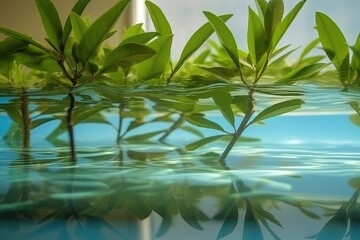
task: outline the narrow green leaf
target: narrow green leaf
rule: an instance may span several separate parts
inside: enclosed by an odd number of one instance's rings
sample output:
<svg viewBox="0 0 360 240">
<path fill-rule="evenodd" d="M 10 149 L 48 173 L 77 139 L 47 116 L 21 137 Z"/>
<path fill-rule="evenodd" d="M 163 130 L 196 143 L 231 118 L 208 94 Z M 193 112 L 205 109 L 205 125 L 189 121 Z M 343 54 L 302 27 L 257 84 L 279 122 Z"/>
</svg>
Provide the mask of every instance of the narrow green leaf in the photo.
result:
<svg viewBox="0 0 360 240">
<path fill-rule="evenodd" d="M 157 77 L 163 74 L 170 60 L 171 48 L 172 43 L 173 35 L 163 35 L 147 45 L 156 51 L 155 55 L 139 64 L 137 68 L 137 75 L 138 79 L 145 80 L 150 79 L 154 77 Z"/>
<path fill-rule="evenodd" d="M 125 39 L 121 42 L 121 45 L 129 43 L 134 43 L 145 44 L 149 42 L 151 40 L 155 38 L 159 34 L 156 32 L 144 32 L 146 33 L 142 33 L 135 35 L 131 36 Z"/>
<path fill-rule="evenodd" d="M 256 116 L 248 125 L 254 124 L 254 123 L 262 121 L 269 118 L 284 114 L 285 113 L 293 111 L 300 108 L 304 101 L 300 99 L 292 99 L 294 100 L 290 100 L 275 104 L 265 109 Z"/>
<path fill-rule="evenodd" d="M 351 65 L 352 71 L 356 71 L 356 72 L 359 77 L 360 73 L 360 34 L 359 34 L 354 45 L 351 48 L 353 52 L 352 60 L 351 61 Z"/>
<path fill-rule="evenodd" d="M 77 14 L 73 12 L 71 12 L 69 16 L 71 16 L 70 17 L 72 28 L 76 42 L 80 42 L 81 39 L 84 33 L 88 28 L 88 26 L 82 18 Z"/>
<path fill-rule="evenodd" d="M 267 0 L 257 0 L 255 1 L 259 16 L 262 23 L 264 23 L 264 18 L 265 14 L 268 4 L 266 1 Z"/>
<path fill-rule="evenodd" d="M 10 57 L 12 58 L 12 55 L 18 52 L 20 52 L 26 49 L 28 45 L 29 44 L 25 41 L 9 37 L 1 41 L 0 42 L 0 59 L 6 59 Z"/>
<path fill-rule="evenodd" d="M 348 218 L 346 209 L 343 205 L 338 211 L 326 224 L 321 230 L 315 239 L 320 240 L 332 240 L 343 239 L 346 233 L 346 232 L 348 225 Z"/>
<path fill-rule="evenodd" d="M 96 20 L 88 29 L 83 35 L 79 44 L 78 49 L 78 53 L 80 61 L 84 64 L 95 54 L 100 45 L 106 38 L 109 32 L 128 4 L 132 0 L 122 0 L 115 5 Z"/>
<path fill-rule="evenodd" d="M 172 30 L 170 25 L 167 19 L 164 14 L 158 6 L 153 3 L 149 1 L 146 1 L 145 3 L 149 13 L 152 21 L 157 32 L 161 35 L 167 35 L 172 34 Z"/>
<path fill-rule="evenodd" d="M 122 35 L 121 37 L 121 41 L 125 40 L 126 39 L 135 35 L 137 35 L 145 32 L 144 31 L 142 28 L 143 23 L 139 23 L 134 25 L 133 25 L 126 29 Z"/>
<path fill-rule="evenodd" d="M 80 16 L 81 16 L 84 10 L 90 1 L 91 0 L 78 0 L 74 6 L 73 7 L 71 11 Z M 62 40 L 63 45 L 65 46 L 70 34 L 72 30 L 72 26 L 70 18 L 70 15 L 69 15 L 65 23 L 64 28 Z"/>
<path fill-rule="evenodd" d="M 315 63 L 313 64 L 308 65 L 301 67 L 300 67 L 291 71 L 279 79 L 276 83 L 283 83 L 297 80 L 302 79 L 306 79 L 312 76 L 320 71 L 326 66 L 329 64 L 323 63 Z"/>
<path fill-rule="evenodd" d="M 155 131 L 143 134 L 136 135 L 132 136 L 126 138 L 127 141 L 142 141 L 147 140 L 155 136 L 165 132 L 164 130 L 158 130 L 160 131 Z"/>
<path fill-rule="evenodd" d="M 271 39 L 269 51 L 270 50 L 271 53 L 276 47 L 279 42 L 297 15 L 303 6 L 305 4 L 306 0 L 302 0 L 287 14 L 274 31 L 273 35 Z"/>
<path fill-rule="evenodd" d="M 193 151 L 203 146 L 211 143 L 218 140 L 229 137 L 231 135 L 214 135 L 216 136 L 212 136 L 203 138 L 202 139 L 192 143 L 185 146 L 185 149 L 188 151 Z"/>
<path fill-rule="evenodd" d="M 125 68 L 129 67 L 134 64 L 141 62 L 149 58 L 155 54 L 157 53 L 151 48 L 147 46 L 142 44 L 132 43 L 126 43 L 128 44 L 123 44 L 111 51 L 106 57 L 104 61 L 104 65 L 100 71 L 101 74 L 111 68 L 121 66 L 119 67 Z"/>
<path fill-rule="evenodd" d="M 225 79 L 229 79 L 233 77 L 238 75 L 238 70 L 234 68 L 232 69 L 231 69 L 224 67 L 213 67 L 201 66 L 197 66 L 200 68 L 206 71 L 221 77 Z"/>
<path fill-rule="evenodd" d="M 217 236 L 217 239 L 220 239 L 232 233 L 235 229 L 238 223 L 238 210 L 236 205 L 235 202 L 232 202 L 229 210 L 228 211 L 220 230 Z"/>
<path fill-rule="evenodd" d="M 207 18 L 213 27 L 222 45 L 225 49 L 238 69 L 240 70 L 240 65 L 238 53 L 238 48 L 234 37 L 232 33 L 228 27 L 226 25 L 222 19 L 210 12 L 205 11 L 204 14 Z"/>
<path fill-rule="evenodd" d="M 264 25 L 267 38 L 267 39 L 271 40 L 274 33 L 277 28 L 281 22 L 284 12 L 284 5 L 283 0 L 270 0 L 268 3 L 264 17 Z"/>
<path fill-rule="evenodd" d="M 47 34 L 48 38 L 52 44 L 56 47 L 57 50 L 60 50 L 62 48 L 62 44 L 61 39 L 62 41 L 63 31 L 62 26 L 59 15 L 53 3 L 49 0 L 35 0 L 37 8 L 41 17 L 43 25 Z"/>
<path fill-rule="evenodd" d="M 190 205 L 186 202 L 182 201 L 178 201 L 178 209 L 180 214 L 185 221 L 192 227 L 198 230 L 203 230 L 203 228 L 200 224 L 197 218 L 196 213 L 199 210 L 195 208 L 196 207 Z"/>
<path fill-rule="evenodd" d="M 263 236 L 260 225 L 257 219 L 256 220 L 255 214 L 250 202 L 247 199 L 248 204 L 247 204 L 244 222 L 243 238 L 242 239 L 246 240 L 257 239 L 259 240 L 264 239 Z"/>
<path fill-rule="evenodd" d="M 231 107 L 232 101 L 232 97 L 229 92 L 217 91 L 215 91 L 212 97 L 215 103 L 222 114 L 226 120 L 230 123 L 233 128 L 235 128 L 235 119 L 233 111 Z"/>
<path fill-rule="evenodd" d="M 321 39 L 317 38 L 312 41 L 305 47 L 300 56 L 300 60 L 301 60 L 312 50 L 319 44 L 320 40 Z"/>
<path fill-rule="evenodd" d="M 214 31 L 214 29 L 211 25 L 210 23 L 205 23 L 207 24 L 202 25 L 190 38 L 187 42 L 184 48 L 181 53 L 180 57 L 174 69 L 172 74 L 174 75 L 189 58 L 198 50 L 211 35 Z M 220 16 L 221 19 L 226 22 L 227 20 L 231 18 L 232 14 L 226 14 L 228 15 L 224 15 Z"/>
<path fill-rule="evenodd" d="M 46 52 L 48 52 L 48 49 L 44 46 L 38 42 L 32 39 L 32 37 L 26 35 L 6 28 L 0 27 L 0 32 L 7 36 L 11 37 L 15 39 L 21 40 L 33 45 L 45 51 Z"/>
<path fill-rule="evenodd" d="M 358 127 L 360 127 L 360 115 L 350 115 L 349 118 L 352 124 L 353 124 Z"/>
<path fill-rule="evenodd" d="M 268 43 L 266 38 L 266 34 L 264 28 L 260 19 L 253 10 L 249 7 L 248 31 L 247 36 L 248 48 L 250 57 L 253 65 L 256 66 L 260 60 L 266 52 L 268 47 Z"/>
<path fill-rule="evenodd" d="M 326 15 L 317 11 L 316 16 L 316 25 L 321 43 L 325 52 L 334 65 L 338 72 L 340 79 L 344 86 L 345 86 L 348 79 L 350 69 L 349 56 L 349 48 L 345 38 L 339 27 Z"/>
<path fill-rule="evenodd" d="M 224 132 L 226 132 L 220 125 L 215 122 L 209 120 L 205 118 L 203 114 L 195 113 L 196 114 L 187 115 L 186 117 L 186 121 L 187 121 L 191 124 L 196 126 L 211 129 L 218 130 Z"/>
</svg>

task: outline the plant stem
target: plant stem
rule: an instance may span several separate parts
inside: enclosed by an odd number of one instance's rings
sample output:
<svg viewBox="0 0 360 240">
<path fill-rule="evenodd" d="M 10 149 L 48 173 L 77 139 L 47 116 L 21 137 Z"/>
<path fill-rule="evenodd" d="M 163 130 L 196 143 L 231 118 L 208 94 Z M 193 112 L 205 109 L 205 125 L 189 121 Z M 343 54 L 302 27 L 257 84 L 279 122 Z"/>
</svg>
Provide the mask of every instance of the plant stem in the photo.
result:
<svg viewBox="0 0 360 240">
<path fill-rule="evenodd" d="M 75 106 L 75 99 L 74 95 L 70 92 L 68 95 L 68 96 L 70 100 L 70 105 L 67 111 L 66 121 L 67 123 L 67 128 L 69 136 L 70 142 L 71 160 L 72 162 L 76 162 L 76 161 L 75 140 L 73 126 L 73 113 Z"/>
<path fill-rule="evenodd" d="M 124 109 L 124 105 L 121 103 L 120 103 L 118 108 L 119 110 L 119 122 L 117 134 L 117 139 L 116 141 L 118 145 L 120 143 L 122 139 L 121 132 L 122 132 L 123 120 L 122 114 Z"/>
<path fill-rule="evenodd" d="M 250 88 L 248 95 L 248 108 L 240 125 L 236 131 L 232 136 L 232 138 L 231 140 L 222 154 L 220 158 L 220 162 L 224 164 L 225 160 L 237 141 L 244 131 L 248 126 L 248 124 L 254 112 L 254 100 L 253 96 L 254 90 L 253 88 Z"/>
<path fill-rule="evenodd" d="M 182 125 L 182 124 L 185 120 L 185 114 L 181 113 L 179 118 L 173 123 L 169 129 L 167 129 L 163 136 L 160 137 L 159 140 L 162 141 L 168 136 L 175 130 L 180 126 Z"/>
<path fill-rule="evenodd" d="M 31 121 L 29 113 L 29 99 L 25 92 L 21 93 L 21 111 L 23 123 L 23 148 L 29 148 L 30 146 L 31 125 Z"/>
</svg>

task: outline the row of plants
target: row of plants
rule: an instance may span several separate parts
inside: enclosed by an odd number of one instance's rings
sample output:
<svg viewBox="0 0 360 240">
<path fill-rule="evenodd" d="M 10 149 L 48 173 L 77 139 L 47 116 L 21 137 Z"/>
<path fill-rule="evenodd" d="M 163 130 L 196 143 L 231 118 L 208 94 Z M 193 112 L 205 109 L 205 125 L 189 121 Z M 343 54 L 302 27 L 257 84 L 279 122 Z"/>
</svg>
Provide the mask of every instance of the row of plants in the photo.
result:
<svg viewBox="0 0 360 240">
<path fill-rule="evenodd" d="M 32 91 L 47 91 L 57 88 L 56 94 L 67 94 L 68 107 L 58 131 L 52 135 L 57 136 L 66 129 L 70 138 L 73 159 L 75 159 L 75 140 L 73 127 L 80 118 L 88 117 L 94 112 L 81 109 L 76 99 L 86 87 L 90 87 L 105 100 L 118 103 L 120 112 L 126 108 L 126 95 L 115 93 L 122 89 L 141 89 L 142 87 L 168 89 L 181 87 L 188 89 L 221 83 L 229 87 L 219 88 L 205 95 L 189 97 L 194 107 L 201 98 L 212 98 L 215 107 L 222 115 L 229 125 L 230 130 L 207 118 L 203 110 L 192 108 L 185 113 L 179 110 L 180 106 L 173 106 L 180 117 L 169 130 L 146 133 L 148 138 L 161 134 L 160 140 L 165 139 L 172 131 L 180 127 L 185 122 L 195 126 L 220 131 L 221 134 L 205 137 L 186 146 L 186 150 L 194 150 L 206 144 L 225 138 L 229 142 L 219 159 L 223 162 L 248 127 L 272 117 L 296 110 L 305 102 L 301 98 L 291 99 L 271 105 L 256 114 L 255 97 L 259 83 L 274 84 L 287 84 L 299 81 L 315 81 L 319 79 L 333 78 L 333 70 L 328 70 L 328 63 L 322 63 L 324 56 L 310 56 L 310 52 L 320 43 L 338 73 L 343 90 L 359 85 L 360 66 L 359 62 L 360 42 L 359 38 L 353 46 L 349 47 L 340 29 L 329 17 L 322 13 L 316 13 L 316 27 L 320 37 L 304 48 L 298 60 L 290 65 L 286 59 L 297 49 L 291 49 L 291 44 L 278 48 L 278 44 L 306 1 L 300 1 L 284 16 L 284 4 L 282 0 L 255 0 L 257 11 L 249 7 L 247 41 L 248 51 L 239 49 L 231 30 L 226 26 L 226 21 L 231 18 L 231 14 L 218 16 L 210 12 L 203 12 L 208 21 L 198 29 L 187 42 L 176 64 L 171 62 L 171 48 L 174 35 L 170 25 L 161 9 L 149 0 L 145 2 L 156 32 L 145 32 L 142 28 L 142 23 L 131 26 L 124 32 L 117 46 L 111 48 L 103 42 L 114 34 L 112 28 L 131 0 L 121 0 L 92 23 L 81 16 L 90 0 L 80 0 L 76 2 L 63 27 L 56 8 L 50 0 L 35 0 L 47 35 L 45 39 L 48 45 L 44 45 L 25 34 L 1 27 L 0 32 L 8 36 L 0 45 L 0 80 L 2 88 L 20 89 L 21 107 L 17 109 L 5 108 L 9 116 L 15 116 L 15 122 L 22 121 L 23 145 L 29 147 L 30 130 L 51 120 L 48 119 L 32 120 L 27 111 L 29 100 L 27 94 Z M 233 95 L 234 86 L 245 88 L 247 94 Z M 118 143 L 123 139 L 121 124 L 118 130 Z M 208 40 L 213 33 L 217 35 L 219 43 Z M 54 113 L 52 109 L 41 109 L 40 114 Z M 129 126 L 130 130 L 140 126 L 139 121 Z M 206 42 L 210 42 L 210 47 L 202 48 Z M 351 62 L 349 49 L 352 50 Z M 155 94 L 149 97 L 157 98 Z M 109 87 L 114 90 L 109 92 Z M 163 121 L 165 117 L 158 120 Z"/>
</svg>

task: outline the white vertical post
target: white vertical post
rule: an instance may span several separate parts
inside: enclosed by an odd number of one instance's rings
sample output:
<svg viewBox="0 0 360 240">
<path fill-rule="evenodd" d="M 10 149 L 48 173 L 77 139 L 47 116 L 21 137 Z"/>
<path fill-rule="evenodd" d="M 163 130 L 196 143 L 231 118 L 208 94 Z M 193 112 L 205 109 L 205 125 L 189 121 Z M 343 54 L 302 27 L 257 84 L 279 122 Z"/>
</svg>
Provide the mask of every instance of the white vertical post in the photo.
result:
<svg viewBox="0 0 360 240">
<path fill-rule="evenodd" d="M 145 1 L 143 0 L 133 0 L 132 3 L 133 4 L 132 9 L 132 23 L 134 24 L 139 23 L 143 23 L 143 27 L 146 28 L 147 28 L 147 19 Z"/>
</svg>

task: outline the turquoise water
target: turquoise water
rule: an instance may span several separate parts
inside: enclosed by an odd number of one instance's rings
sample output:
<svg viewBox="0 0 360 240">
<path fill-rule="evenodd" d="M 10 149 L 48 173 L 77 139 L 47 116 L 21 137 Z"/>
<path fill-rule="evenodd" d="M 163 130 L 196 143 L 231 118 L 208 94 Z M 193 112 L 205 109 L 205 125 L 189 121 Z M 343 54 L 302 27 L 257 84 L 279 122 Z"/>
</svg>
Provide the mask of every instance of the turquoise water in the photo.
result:
<svg viewBox="0 0 360 240">
<path fill-rule="evenodd" d="M 341 239 L 359 239 L 360 209 L 358 201 L 360 182 L 360 136 L 359 115 L 355 107 L 360 105 L 359 90 L 342 91 L 336 88 L 323 88 L 313 85 L 301 85 L 285 87 L 261 87 L 254 93 L 255 114 L 272 104 L 289 99 L 299 98 L 305 101 L 300 109 L 281 116 L 268 119 L 245 130 L 243 135 L 246 139 L 237 143 L 223 163 L 218 158 L 228 144 L 227 140 L 219 140 L 192 151 L 185 150 L 185 145 L 219 132 L 193 125 L 180 117 L 197 112 L 231 132 L 231 127 L 216 107 L 211 97 L 215 91 L 228 91 L 233 96 L 246 96 L 247 90 L 237 86 L 214 85 L 202 88 L 186 89 L 169 87 L 165 89 L 144 88 L 138 89 L 107 89 L 98 92 L 96 85 L 77 89 L 72 95 L 51 93 L 0 93 L 0 112 L 0 235 L 2 239 L 234 239 Z M 244 116 L 233 104 L 237 126 Z M 71 135 L 68 121 L 70 115 L 74 135 Z"/>
</svg>

